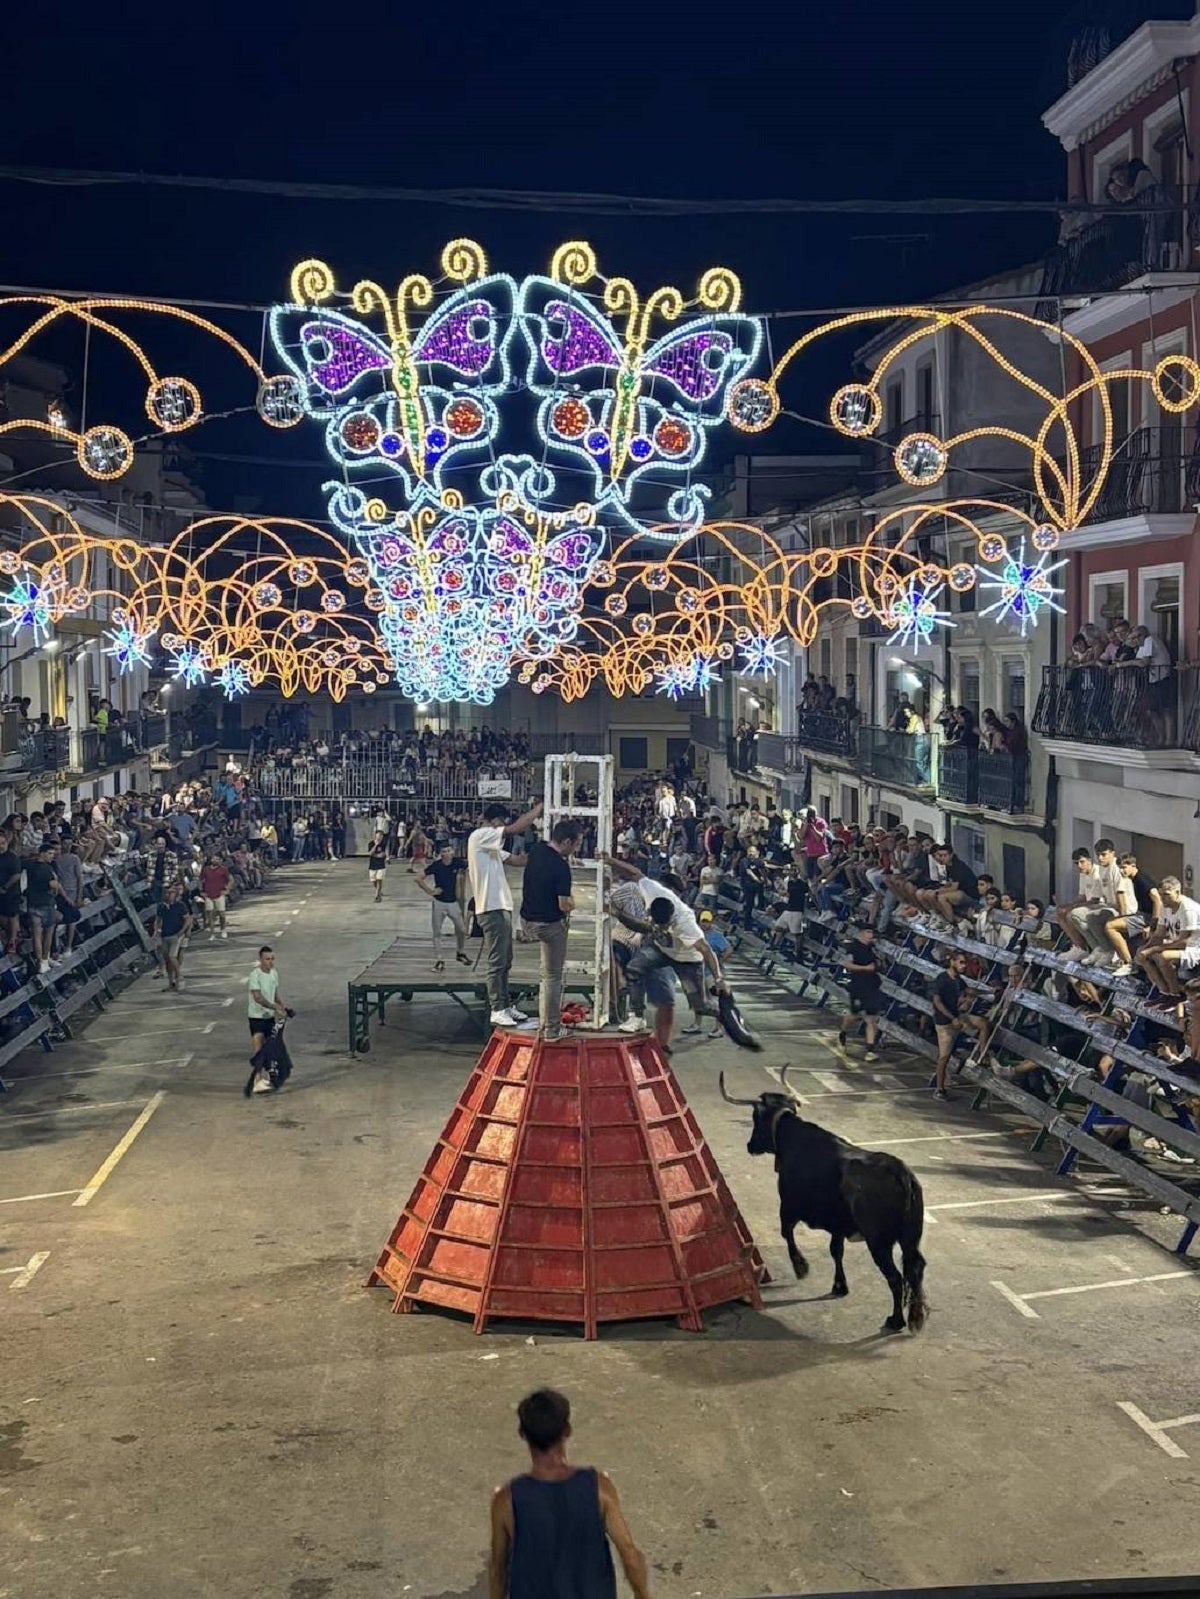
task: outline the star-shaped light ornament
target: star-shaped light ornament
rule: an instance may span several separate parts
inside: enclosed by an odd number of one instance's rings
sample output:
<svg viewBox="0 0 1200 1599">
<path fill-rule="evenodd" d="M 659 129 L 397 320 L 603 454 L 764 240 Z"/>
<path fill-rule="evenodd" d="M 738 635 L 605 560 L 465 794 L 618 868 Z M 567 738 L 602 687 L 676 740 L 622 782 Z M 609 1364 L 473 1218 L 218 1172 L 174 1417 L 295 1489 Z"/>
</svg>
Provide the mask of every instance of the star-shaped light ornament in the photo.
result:
<svg viewBox="0 0 1200 1599">
<path fill-rule="evenodd" d="M 1059 601 L 1064 589 L 1052 582 L 1053 575 L 1066 565 L 1066 558 L 1051 562 L 1052 550 L 1044 550 L 1034 562 L 1027 559 L 1024 539 L 1016 553 L 1008 552 L 998 576 L 992 575 L 992 568 L 978 567 L 982 589 L 999 590 L 999 597 L 981 611 L 980 616 L 995 616 L 997 620 L 1011 619 L 1024 637 L 1037 625 L 1039 613 L 1046 608 L 1062 614 L 1065 608 Z"/>
<path fill-rule="evenodd" d="M 954 626 L 948 612 L 940 609 L 936 603 L 944 586 L 939 582 L 931 587 L 924 587 L 916 577 L 910 579 L 905 587 L 884 613 L 884 623 L 894 629 L 887 644 L 910 650 L 916 650 L 929 641 L 939 627 Z"/>
<path fill-rule="evenodd" d="M 176 652 L 173 677 L 182 681 L 188 687 L 196 686 L 207 682 L 208 666 L 202 653 L 197 647 L 191 644 L 185 644 Z"/>
<path fill-rule="evenodd" d="M 742 656 L 742 671 L 747 675 L 769 678 L 774 675 L 780 665 L 785 662 L 786 658 L 781 639 L 753 634 L 740 645 Z"/>
<path fill-rule="evenodd" d="M 125 621 L 115 628 L 109 630 L 107 635 L 111 641 L 103 652 L 116 660 L 121 674 L 129 672 L 137 665 L 150 665 L 150 649 L 153 633 L 141 634 L 132 623 Z"/>
</svg>

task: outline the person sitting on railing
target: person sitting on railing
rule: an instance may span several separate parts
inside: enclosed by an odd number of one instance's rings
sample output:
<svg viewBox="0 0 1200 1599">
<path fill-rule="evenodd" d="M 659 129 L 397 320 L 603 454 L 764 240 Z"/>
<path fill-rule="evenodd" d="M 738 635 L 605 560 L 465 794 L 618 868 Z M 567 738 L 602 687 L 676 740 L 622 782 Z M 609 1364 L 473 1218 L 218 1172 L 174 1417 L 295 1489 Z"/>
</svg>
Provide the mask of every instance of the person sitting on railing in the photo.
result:
<svg viewBox="0 0 1200 1599">
<path fill-rule="evenodd" d="M 1056 918 L 1084 965 L 1111 965 L 1115 957 L 1103 931 L 1107 922 L 1128 908 L 1126 901 L 1133 901 L 1132 889 L 1127 887 L 1116 861 L 1115 847 L 1110 839 L 1099 839 L 1093 851 L 1083 848 L 1076 849 L 1071 856 L 1079 876 L 1079 898 L 1057 907 Z"/>
<path fill-rule="evenodd" d="M 1120 871 L 1133 893 L 1136 909 L 1129 910 L 1127 897 L 1120 914 L 1106 923 L 1104 932 L 1116 955 L 1118 964 L 1113 968 L 1113 976 L 1126 977 L 1133 973 L 1130 939 L 1152 936 L 1164 906 L 1158 883 L 1138 867 L 1136 859 L 1132 854 L 1122 854 L 1117 861 Z"/>
<path fill-rule="evenodd" d="M 1200 965 L 1200 903 L 1184 894 L 1178 877 L 1169 876 L 1162 879 L 1159 889 L 1163 907 L 1156 931 L 1147 939 L 1135 960 L 1169 1003 L 1174 1004 L 1182 997 L 1182 984 Z"/>
</svg>

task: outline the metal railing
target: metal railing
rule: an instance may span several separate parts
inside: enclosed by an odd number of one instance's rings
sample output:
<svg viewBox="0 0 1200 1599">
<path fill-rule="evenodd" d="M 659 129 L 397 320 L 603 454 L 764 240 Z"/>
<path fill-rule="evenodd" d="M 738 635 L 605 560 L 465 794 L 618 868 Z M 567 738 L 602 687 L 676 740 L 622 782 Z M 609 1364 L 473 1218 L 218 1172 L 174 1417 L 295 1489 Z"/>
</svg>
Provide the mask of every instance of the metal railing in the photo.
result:
<svg viewBox="0 0 1200 1599">
<path fill-rule="evenodd" d="M 690 719 L 690 738 L 694 745 L 711 750 L 719 750 L 723 748 L 731 731 L 730 724 L 720 717 L 697 714 L 693 714 Z"/>
<path fill-rule="evenodd" d="M 978 755 L 978 802 L 986 808 L 1009 814 L 1026 814 L 1030 807 L 1030 762 L 1028 754 L 1015 755 L 1006 750 L 998 751 L 979 750 Z"/>
<path fill-rule="evenodd" d="M 975 805 L 979 803 L 979 750 L 962 746 L 943 743 L 939 746 L 938 761 L 938 796 L 952 803 Z"/>
<path fill-rule="evenodd" d="M 253 784 L 266 799 L 328 801 L 414 799 L 425 801 L 478 801 L 481 781 L 508 780 L 514 801 L 523 801 L 536 791 L 540 780 L 534 762 L 511 766 L 480 765 L 456 772 L 414 771 L 395 762 L 353 762 L 258 768 L 253 775 Z"/>
<path fill-rule="evenodd" d="M 58 729 L 49 729 L 38 727 L 25 727 L 19 735 L 19 749 L 24 768 L 31 773 L 62 770 L 70 765 L 70 730 L 66 728 Z"/>
<path fill-rule="evenodd" d="M 818 711 L 801 709 L 798 713 L 797 723 L 798 729 L 797 742 L 801 748 L 848 757 L 852 757 L 857 751 L 857 720 L 840 713 L 829 710 Z"/>
<path fill-rule="evenodd" d="M 758 734 L 756 756 L 758 766 L 780 773 L 796 773 L 804 771 L 806 763 L 801 739 L 797 737 L 765 732 Z"/>
<path fill-rule="evenodd" d="M 532 734 L 527 740 L 530 758 L 540 759 L 553 754 L 571 754 L 593 756 L 600 756 L 608 753 L 608 738 L 606 734 L 560 733 L 556 734 Z"/>
<path fill-rule="evenodd" d="M 1195 498 L 1200 484 L 1200 457 L 1196 441 L 1179 428 L 1144 427 L 1136 429 L 1117 447 L 1108 464 L 1101 491 L 1083 519 L 1087 525 L 1138 515 L 1179 513 Z M 1084 487 L 1095 480 L 1103 463 L 1103 447 L 1095 444 L 1081 452 L 1081 476 Z"/>
<path fill-rule="evenodd" d="M 1113 291 L 1149 272 L 1186 270 L 1192 254 L 1192 235 L 1197 225 L 1197 195 L 1176 185 L 1154 184 L 1139 197 L 1143 204 L 1133 203 L 1087 223 L 1048 255 L 1044 268 L 1038 316 L 1049 310 L 1051 320 L 1057 320 L 1056 296 Z"/>
<path fill-rule="evenodd" d="M 930 740 L 927 734 L 906 734 L 879 727 L 863 726 L 858 729 L 858 758 L 861 771 L 879 781 L 901 787 L 926 789 L 931 787 Z"/>
<path fill-rule="evenodd" d="M 1188 665 L 1164 669 L 1158 682 L 1150 680 L 1151 668 L 1058 665 L 1044 667 L 1042 684 L 1031 725 L 1034 731 L 1046 737 L 1138 749 L 1181 748 L 1200 751 L 1200 716 L 1196 704 L 1198 666 Z"/>
</svg>

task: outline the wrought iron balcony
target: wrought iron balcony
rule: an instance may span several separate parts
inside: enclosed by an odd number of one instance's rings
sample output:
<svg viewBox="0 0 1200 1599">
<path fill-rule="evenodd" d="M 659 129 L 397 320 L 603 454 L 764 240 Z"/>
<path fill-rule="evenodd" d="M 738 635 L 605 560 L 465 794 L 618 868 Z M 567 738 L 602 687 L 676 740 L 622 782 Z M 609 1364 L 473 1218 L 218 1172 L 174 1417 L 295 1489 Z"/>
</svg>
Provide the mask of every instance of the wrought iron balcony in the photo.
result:
<svg viewBox="0 0 1200 1599">
<path fill-rule="evenodd" d="M 1131 665 L 1114 667 L 1063 665 L 1043 668 L 1043 679 L 1032 723 L 1033 730 L 1044 736 L 1094 745 L 1119 746 L 1137 750 L 1176 749 L 1200 750 L 1200 710 L 1196 707 L 1198 666 L 1188 665 L 1169 669 L 1160 682 L 1151 682 L 1148 670 Z"/>
<path fill-rule="evenodd" d="M 709 750 L 720 750 L 724 748 L 731 731 L 729 723 L 720 717 L 694 714 L 690 718 L 690 737 L 693 744 Z"/>
<path fill-rule="evenodd" d="M 957 804 L 974 805 L 979 804 L 979 750 L 964 746 L 943 743 L 939 748 L 938 769 L 938 797 Z"/>
<path fill-rule="evenodd" d="M 1172 185 L 1157 184 L 1145 190 L 1137 202 L 1092 219 L 1050 253 L 1044 267 L 1041 295 L 1046 297 L 1037 314 L 1050 307 L 1052 320 L 1057 317 L 1056 296 L 1096 295 L 1119 289 L 1145 274 L 1185 270 L 1192 256 L 1191 236 L 1198 219 L 1197 193 Z"/>
<path fill-rule="evenodd" d="M 1200 452 L 1197 439 L 1179 429 L 1142 427 L 1134 431 L 1117 448 L 1110 461 L 1101 492 L 1083 520 L 1087 525 L 1142 515 L 1178 514 L 1200 496 Z M 1101 468 L 1102 446 L 1090 446 L 1081 453 L 1081 474 L 1084 485 L 1094 480 Z"/>
<path fill-rule="evenodd" d="M 773 771 L 787 774 L 804 771 L 805 764 L 801 738 L 772 733 L 759 733 L 756 755 L 758 765 Z"/>
<path fill-rule="evenodd" d="M 31 773 L 64 770 L 70 765 L 70 731 L 66 728 L 57 729 L 32 726 L 22 730 L 19 741 L 20 754 L 24 768 Z"/>
<path fill-rule="evenodd" d="M 931 788 L 930 740 L 927 734 L 906 734 L 879 727 L 863 726 L 858 729 L 858 758 L 861 771 L 881 782 L 902 788 L 927 789 Z"/>
<path fill-rule="evenodd" d="M 1030 809 L 1030 763 L 1028 754 L 1014 755 L 1006 751 L 982 751 L 978 751 L 978 795 L 980 804 L 989 809 L 1009 814 L 1025 814 Z"/>
<path fill-rule="evenodd" d="M 801 709 L 798 714 L 798 726 L 797 743 L 804 749 L 852 758 L 857 751 L 857 723 L 855 719 L 831 710 L 818 711 Z"/>
</svg>

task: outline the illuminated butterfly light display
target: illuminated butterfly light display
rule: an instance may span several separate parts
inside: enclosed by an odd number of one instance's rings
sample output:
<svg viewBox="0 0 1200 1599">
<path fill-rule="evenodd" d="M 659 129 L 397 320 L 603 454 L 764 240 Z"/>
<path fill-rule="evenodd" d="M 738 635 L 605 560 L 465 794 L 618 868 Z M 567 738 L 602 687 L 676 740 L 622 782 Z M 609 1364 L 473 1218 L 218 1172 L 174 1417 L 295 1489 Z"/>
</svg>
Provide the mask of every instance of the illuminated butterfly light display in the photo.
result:
<svg viewBox="0 0 1200 1599">
<path fill-rule="evenodd" d="M 555 252 L 549 276 L 516 280 L 488 272 L 484 253 L 473 241 L 457 240 L 442 252 L 443 281 L 451 290 L 432 311 L 438 287 L 420 274 L 404 278 L 393 298 L 374 282 L 357 282 L 347 298 L 355 317 L 337 306 L 334 274 L 320 261 L 303 262 L 292 272 L 292 303 L 273 310 L 270 326 L 275 349 L 291 370 L 292 400 L 324 425 L 326 447 L 343 476 L 325 486 L 330 519 L 365 557 L 384 601 L 378 622 L 402 691 L 417 699 L 490 701 L 510 677 L 515 659 L 546 659 L 576 636 L 585 588 L 612 526 L 671 544 L 694 533 L 702 521 L 709 490 L 691 479 L 705 452 L 708 433 L 724 416 L 730 385 L 758 355 L 762 336 L 759 322 L 738 313 L 741 284 L 724 268 L 705 273 L 693 303 L 669 287 L 642 299 L 628 279 L 606 280 L 597 303 L 583 288 L 598 275 L 591 247 L 574 241 Z M 503 408 L 522 391 L 535 397 L 538 453 L 496 453 Z M 632 498 L 649 501 L 664 483 L 671 489 L 652 523 L 640 522 Z M 651 339 L 654 322 L 676 323 L 690 304 L 704 312 Z"/>
</svg>

